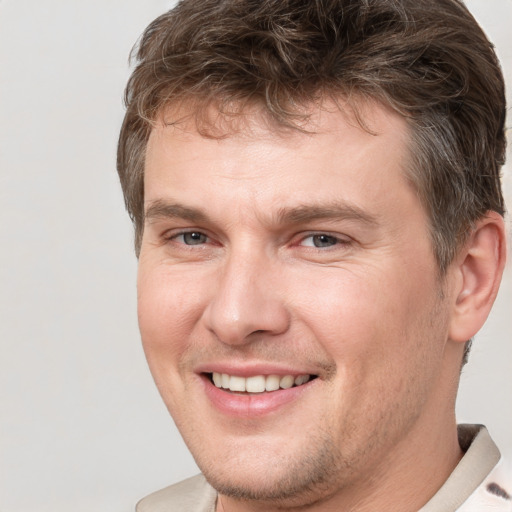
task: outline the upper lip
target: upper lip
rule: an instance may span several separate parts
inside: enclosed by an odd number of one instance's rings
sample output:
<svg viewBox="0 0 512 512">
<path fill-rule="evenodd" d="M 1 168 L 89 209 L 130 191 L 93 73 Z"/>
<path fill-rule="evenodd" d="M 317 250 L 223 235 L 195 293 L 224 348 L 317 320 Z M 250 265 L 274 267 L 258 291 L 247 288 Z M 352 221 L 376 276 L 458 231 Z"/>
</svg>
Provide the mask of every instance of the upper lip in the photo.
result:
<svg viewBox="0 0 512 512">
<path fill-rule="evenodd" d="M 222 373 L 235 376 L 246 377 L 261 375 L 278 375 L 282 376 L 287 375 L 297 376 L 302 375 L 317 375 L 318 373 L 307 367 L 298 368 L 297 366 L 290 366 L 271 363 L 250 363 L 252 364 L 214 362 L 216 363 L 202 363 L 195 368 L 195 372 L 199 374 L 210 373 Z"/>
</svg>

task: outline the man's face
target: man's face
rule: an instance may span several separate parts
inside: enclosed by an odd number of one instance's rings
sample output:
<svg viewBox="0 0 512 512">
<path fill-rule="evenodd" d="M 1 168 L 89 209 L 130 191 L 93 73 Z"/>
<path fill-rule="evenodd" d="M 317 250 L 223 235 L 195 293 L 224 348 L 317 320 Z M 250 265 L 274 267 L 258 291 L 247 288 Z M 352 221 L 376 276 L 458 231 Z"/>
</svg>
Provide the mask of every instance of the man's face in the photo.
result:
<svg viewBox="0 0 512 512">
<path fill-rule="evenodd" d="M 363 131 L 349 115 L 335 110 L 314 112 L 309 126 L 315 134 L 272 130 L 254 114 L 246 129 L 220 139 L 204 138 L 189 124 L 154 128 L 148 145 L 145 180 L 146 221 L 139 264 L 138 292 L 140 329 L 147 358 L 160 393 L 202 471 L 221 493 L 269 500 L 290 498 L 294 504 L 312 501 L 377 474 L 403 451 L 400 442 L 426 431 L 446 400 L 442 364 L 449 322 L 429 236 L 427 216 L 406 176 L 408 129 L 403 119 L 375 103 L 363 111 L 371 132 Z"/>
</svg>

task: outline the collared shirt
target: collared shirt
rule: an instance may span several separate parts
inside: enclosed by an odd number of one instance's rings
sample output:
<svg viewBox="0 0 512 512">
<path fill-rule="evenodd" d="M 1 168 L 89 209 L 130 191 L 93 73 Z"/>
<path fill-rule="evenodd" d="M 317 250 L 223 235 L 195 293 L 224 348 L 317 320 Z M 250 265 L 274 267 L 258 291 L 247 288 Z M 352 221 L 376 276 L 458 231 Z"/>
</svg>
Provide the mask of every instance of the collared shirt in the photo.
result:
<svg viewBox="0 0 512 512">
<path fill-rule="evenodd" d="M 472 512 L 483 512 L 487 511 L 500 512 L 512 512 L 512 476 L 510 467 L 507 468 L 505 461 L 500 459 L 500 452 L 490 436 L 486 428 L 480 425 L 460 425 L 458 429 L 459 443 L 465 454 L 459 463 L 441 488 L 419 512 L 439 512 L 443 511 Z"/>
<path fill-rule="evenodd" d="M 448 479 L 435 495 L 418 512 L 512 512 L 512 470 L 500 457 L 500 453 L 484 426 L 477 425 L 460 425 L 458 429 L 459 443 L 465 454 Z M 217 494 L 201 474 L 156 492 L 141 500 L 136 507 L 136 512 L 215 512 Z"/>
</svg>

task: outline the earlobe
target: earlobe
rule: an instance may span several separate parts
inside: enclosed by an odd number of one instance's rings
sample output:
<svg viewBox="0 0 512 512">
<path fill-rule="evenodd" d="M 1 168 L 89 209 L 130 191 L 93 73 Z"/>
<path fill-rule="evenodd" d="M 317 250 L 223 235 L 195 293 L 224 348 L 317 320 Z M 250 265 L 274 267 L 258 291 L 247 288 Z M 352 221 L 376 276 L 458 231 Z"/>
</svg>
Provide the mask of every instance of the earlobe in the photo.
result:
<svg viewBox="0 0 512 512">
<path fill-rule="evenodd" d="M 475 335 L 485 322 L 497 295 L 506 259 L 506 241 L 504 220 L 497 212 L 488 212 L 485 217 L 477 221 L 469 238 L 460 253 L 455 263 L 458 274 L 457 287 L 450 328 L 450 337 L 452 341 L 464 343 Z"/>
</svg>

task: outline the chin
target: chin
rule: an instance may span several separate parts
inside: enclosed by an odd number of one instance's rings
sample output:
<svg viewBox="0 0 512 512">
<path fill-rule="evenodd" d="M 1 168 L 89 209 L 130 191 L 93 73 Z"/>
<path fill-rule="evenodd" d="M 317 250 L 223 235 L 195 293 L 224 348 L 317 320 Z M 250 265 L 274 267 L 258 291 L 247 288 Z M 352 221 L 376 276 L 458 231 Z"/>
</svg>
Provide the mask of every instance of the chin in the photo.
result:
<svg viewBox="0 0 512 512">
<path fill-rule="evenodd" d="M 247 501 L 270 502 L 284 506 L 298 506 L 314 503 L 328 497 L 337 491 L 340 486 L 340 457 L 332 448 L 332 439 L 311 439 L 307 454 L 298 450 L 285 452 L 274 449 L 265 450 L 263 446 L 249 452 L 241 450 L 230 450 L 231 456 L 206 460 L 205 453 L 195 459 L 209 483 L 222 495 L 238 500 Z"/>
</svg>

